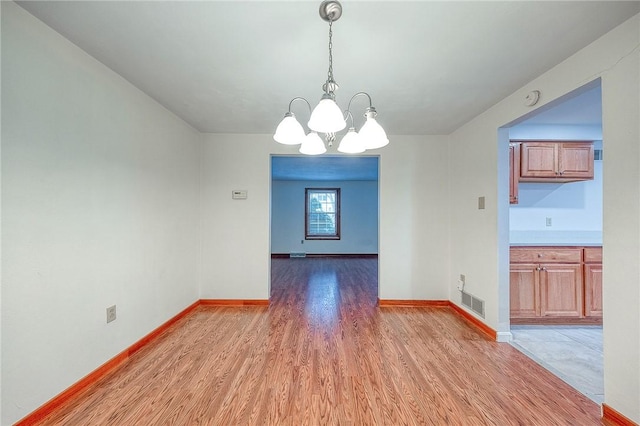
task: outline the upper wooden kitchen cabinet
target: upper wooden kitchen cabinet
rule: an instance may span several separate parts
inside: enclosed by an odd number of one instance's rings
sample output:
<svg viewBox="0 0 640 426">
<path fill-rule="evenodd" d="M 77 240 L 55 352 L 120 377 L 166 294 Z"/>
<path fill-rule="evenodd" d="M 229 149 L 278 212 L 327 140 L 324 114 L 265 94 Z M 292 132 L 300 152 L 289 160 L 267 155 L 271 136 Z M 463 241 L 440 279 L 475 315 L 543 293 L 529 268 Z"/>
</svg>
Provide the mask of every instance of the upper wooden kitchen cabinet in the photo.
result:
<svg viewBox="0 0 640 426">
<path fill-rule="evenodd" d="M 556 182 L 560 183 L 594 179 L 594 153 L 593 142 L 576 141 L 572 142 L 566 141 L 522 141 L 520 145 L 520 182 Z"/>
<path fill-rule="evenodd" d="M 510 166 L 509 183 L 509 190 L 510 204 L 518 204 L 518 184 L 520 177 L 520 143 L 509 143 L 509 162 Z"/>
</svg>

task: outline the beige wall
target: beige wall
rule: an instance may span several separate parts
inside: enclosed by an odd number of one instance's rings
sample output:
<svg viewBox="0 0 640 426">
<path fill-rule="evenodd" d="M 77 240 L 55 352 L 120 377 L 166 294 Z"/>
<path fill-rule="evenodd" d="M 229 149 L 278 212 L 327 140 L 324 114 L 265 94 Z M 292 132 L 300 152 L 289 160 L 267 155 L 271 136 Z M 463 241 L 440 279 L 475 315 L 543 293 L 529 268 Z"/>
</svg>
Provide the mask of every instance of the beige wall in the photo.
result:
<svg viewBox="0 0 640 426">
<path fill-rule="evenodd" d="M 605 402 L 640 424 L 640 308 L 640 199 L 640 55 L 638 51 L 640 40 L 640 26 L 638 16 L 626 29 L 630 37 L 624 38 L 621 29 L 617 42 L 622 53 L 633 51 L 630 55 L 622 57 L 602 74 L 603 118 L 603 140 L 605 144 L 603 203 L 603 287 L 605 387 Z"/>
<path fill-rule="evenodd" d="M 288 147 L 275 143 L 270 135 L 232 135 L 206 134 L 202 158 L 202 193 L 203 213 L 201 298 L 215 298 L 266 299 L 269 295 L 269 268 L 270 260 L 269 227 L 270 179 L 270 155 L 275 154 L 298 155 L 296 147 Z M 392 136 L 393 144 L 372 154 L 380 154 L 380 230 L 380 271 L 379 294 L 382 299 L 447 299 L 446 287 L 448 254 L 448 233 L 446 224 L 448 219 L 447 150 L 446 137 Z M 230 198 L 233 189 L 247 189 L 249 194 L 247 200 L 235 201 Z"/>
<path fill-rule="evenodd" d="M 640 186 L 639 123 L 639 49 L 640 35 L 639 16 L 626 22 L 460 128 L 451 135 L 450 177 L 451 193 L 451 277 L 464 272 L 467 278 L 467 289 L 486 301 L 487 323 L 501 332 L 508 332 L 508 312 L 504 302 L 508 303 L 508 217 L 506 164 L 507 160 L 507 138 L 498 129 L 531 112 L 524 104 L 524 97 L 530 90 L 540 90 L 542 95 L 539 107 L 598 78 L 602 78 L 604 166 L 604 303 L 605 403 L 637 422 L 640 421 L 640 320 L 638 307 L 640 282 L 639 262 L 640 256 Z M 487 209 L 478 211 L 475 207 L 478 196 L 487 196 Z M 457 291 L 451 283 L 449 289 L 452 300 L 458 302 Z"/>
<path fill-rule="evenodd" d="M 197 299 L 198 163 L 201 135 L 120 77 L 11 2 L 2 2 L 2 343 L 2 425 L 12 424 L 135 342 Z M 106 324 L 106 307 L 117 305 L 117 321 Z"/>
</svg>

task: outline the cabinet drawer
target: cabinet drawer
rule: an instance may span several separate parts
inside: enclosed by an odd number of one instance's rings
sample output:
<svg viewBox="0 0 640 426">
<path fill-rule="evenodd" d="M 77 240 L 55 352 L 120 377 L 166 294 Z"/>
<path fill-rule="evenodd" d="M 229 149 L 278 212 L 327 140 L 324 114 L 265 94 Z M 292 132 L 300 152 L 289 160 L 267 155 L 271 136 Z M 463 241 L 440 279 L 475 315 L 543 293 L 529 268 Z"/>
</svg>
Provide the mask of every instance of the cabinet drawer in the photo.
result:
<svg viewBox="0 0 640 426">
<path fill-rule="evenodd" d="M 587 263 L 602 263 L 602 247 L 588 247 L 584 248 L 584 262 Z"/>
<path fill-rule="evenodd" d="M 510 250 L 510 262 L 515 263 L 548 263 L 552 262 L 559 263 L 582 263 L 582 248 L 556 248 L 542 247 L 538 248 L 532 247 L 512 247 Z"/>
</svg>

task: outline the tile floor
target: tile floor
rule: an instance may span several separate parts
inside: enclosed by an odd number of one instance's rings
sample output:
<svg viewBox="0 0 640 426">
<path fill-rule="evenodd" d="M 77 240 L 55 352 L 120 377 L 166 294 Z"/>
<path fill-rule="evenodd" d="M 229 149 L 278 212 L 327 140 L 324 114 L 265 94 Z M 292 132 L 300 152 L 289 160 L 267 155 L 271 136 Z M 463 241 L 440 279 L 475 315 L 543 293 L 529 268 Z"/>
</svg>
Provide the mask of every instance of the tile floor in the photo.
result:
<svg viewBox="0 0 640 426">
<path fill-rule="evenodd" d="M 511 344 L 525 354 L 600 405 L 604 399 L 602 326 L 541 326 L 537 325 L 527 326 L 515 325 L 510 328 L 513 336 Z"/>
</svg>

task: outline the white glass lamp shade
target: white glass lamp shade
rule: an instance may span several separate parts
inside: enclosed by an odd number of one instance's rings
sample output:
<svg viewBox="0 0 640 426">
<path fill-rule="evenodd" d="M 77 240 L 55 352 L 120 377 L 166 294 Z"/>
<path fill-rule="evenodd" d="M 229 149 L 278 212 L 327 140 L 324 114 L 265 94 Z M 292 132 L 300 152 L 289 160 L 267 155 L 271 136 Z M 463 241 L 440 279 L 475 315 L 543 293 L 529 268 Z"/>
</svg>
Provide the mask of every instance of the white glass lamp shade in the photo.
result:
<svg viewBox="0 0 640 426">
<path fill-rule="evenodd" d="M 376 120 L 374 117 L 368 117 L 364 125 L 360 130 L 359 135 L 364 145 L 367 150 L 380 148 L 386 146 L 389 142 L 388 138 L 385 131 Z"/>
<path fill-rule="evenodd" d="M 346 121 L 344 120 L 342 112 L 334 100 L 329 96 L 325 94 L 319 103 L 312 112 L 307 126 L 312 130 L 322 133 L 335 133 L 345 128 L 346 126 Z"/>
<path fill-rule="evenodd" d="M 302 126 L 296 119 L 293 113 L 288 112 L 279 124 L 273 137 L 276 142 L 287 145 L 294 145 L 301 144 L 305 138 L 305 132 Z"/>
<path fill-rule="evenodd" d="M 308 155 L 317 155 L 322 154 L 326 152 L 326 148 L 324 143 L 316 132 L 312 131 L 305 137 L 299 150 L 300 153 Z"/>
<path fill-rule="evenodd" d="M 338 151 L 343 153 L 354 154 L 361 153 L 365 151 L 365 147 L 362 140 L 354 128 L 350 128 L 348 132 L 342 139 L 338 148 Z"/>
</svg>

